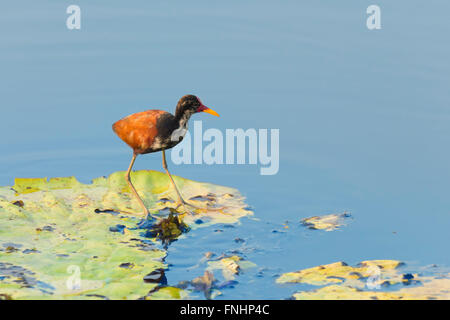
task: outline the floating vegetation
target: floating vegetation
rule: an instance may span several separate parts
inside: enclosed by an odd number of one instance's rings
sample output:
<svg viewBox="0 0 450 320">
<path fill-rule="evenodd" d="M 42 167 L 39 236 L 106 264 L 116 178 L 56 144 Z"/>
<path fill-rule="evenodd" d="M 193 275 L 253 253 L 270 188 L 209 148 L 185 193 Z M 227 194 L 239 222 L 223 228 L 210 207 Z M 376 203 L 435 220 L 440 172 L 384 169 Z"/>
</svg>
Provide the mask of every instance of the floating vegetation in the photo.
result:
<svg viewBox="0 0 450 320">
<path fill-rule="evenodd" d="M 157 224 L 150 227 L 144 235 L 145 237 L 156 238 L 162 241 L 163 244 L 167 245 L 176 240 L 181 234 L 186 233 L 190 230 L 190 227 L 180 219 L 178 215 L 174 209 L 171 209 L 171 212 L 168 217 L 160 220 Z"/>
<path fill-rule="evenodd" d="M 195 291 L 200 291 L 204 293 L 206 299 L 211 299 L 212 297 L 212 292 L 213 286 L 217 281 L 214 277 L 213 273 L 207 270 L 208 271 L 205 271 L 203 276 L 200 276 L 192 280 L 190 283 L 194 288 Z"/>
<path fill-rule="evenodd" d="M 348 265 L 344 262 L 338 262 L 283 274 L 275 281 L 280 284 L 293 283 L 302 283 L 320 287 L 313 290 L 295 292 L 292 298 L 299 299 L 450 299 L 450 274 L 430 275 L 403 273 L 402 270 L 405 264 L 396 260 L 370 260 L 364 261 L 353 267 Z"/>
<path fill-rule="evenodd" d="M 213 271 L 205 270 L 203 275 L 197 277 L 190 281 L 181 281 L 176 287 L 184 289 L 191 292 L 199 292 L 203 293 L 204 297 L 209 300 L 215 298 L 223 293 L 219 289 L 229 288 L 233 288 L 237 281 L 227 281 L 219 283 L 219 282 L 214 276 Z"/>
<path fill-rule="evenodd" d="M 225 257 L 212 261 L 208 261 L 208 265 L 207 270 L 221 270 L 223 275 L 224 279 L 229 281 L 235 279 L 235 276 L 239 274 L 243 270 L 249 269 L 257 265 L 249 261 L 245 260 L 241 257 L 236 255 L 232 255 L 234 256 Z"/>
<path fill-rule="evenodd" d="M 351 214 L 345 212 L 340 214 L 331 214 L 319 216 L 315 216 L 307 218 L 301 219 L 301 224 L 309 229 L 318 230 L 333 231 L 343 226 L 347 225 L 351 217 Z"/>
<path fill-rule="evenodd" d="M 188 297 L 188 292 L 181 288 L 169 286 L 157 286 L 147 294 L 144 298 L 144 300 L 170 300 L 187 299 Z"/>
<path fill-rule="evenodd" d="M 216 285 L 217 281 L 212 273 L 206 270 L 203 275 L 196 278 L 190 281 L 181 281 L 178 285 L 174 286 L 168 286 L 163 282 L 159 285 L 150 291 L 144 298 L 146 300 L 169 299 L 167 300 L 179 299 L 183 298 L 184 299 L 189 297 L 189 292 L 203 292 L 205 299 L 211 299 L 221 293 L 217 289 Z M 154 274 L 146 276 L 146 277 L 150 276 L 150 278 L 157 278 L 156 282 L 160 282 L 161 278 L 157 277 L 162 274 Z"/>
<path fill-rule="evenodd" d="M 13 187 L 0 187 L 0 299 L 93 299 L 186 298 L 189 294 L 182 289 L 167 286 L 164 271 L 167 267 L 164 261 L 167 252 L 159 243 L 169 243 L 191 229 L 219 223 L 237 223 L 241 217 L 251 214 L 238 190 L 174 177 L 181 191 L 188 198 L 208 196 L 212 206 L 224 207 L 221 211 L 198 210 L 195 216 L 174 213 L 175 202 L 158 200 L 176 197 L 166 174 L 154 171 L 138 171 L 131 174 L 135 186 L 154 216 L 158 216 L 159 222 L 154 224 L 152 220 L 142 224 L 142 218 L 128 213 L 140 212 L 139 205 L 132 196 L 124 177 L 124 172 L 116 172 L 107 177 L 96 178 L 91 184 L 80 183 L 74 177 L 62 178 L 16 179 Z M 193 222 L 199 219 L 205 222 L 199 225 Z"/>
</svg>

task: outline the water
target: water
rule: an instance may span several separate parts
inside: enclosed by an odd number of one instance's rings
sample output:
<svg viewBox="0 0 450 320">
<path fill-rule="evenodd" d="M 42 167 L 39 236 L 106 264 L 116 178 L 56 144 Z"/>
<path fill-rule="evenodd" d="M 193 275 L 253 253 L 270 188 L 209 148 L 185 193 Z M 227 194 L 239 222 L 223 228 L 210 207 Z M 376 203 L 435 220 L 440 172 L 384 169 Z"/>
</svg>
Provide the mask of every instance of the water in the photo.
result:
<svg viewBox="0 0 450 320">
<path fill-rule="evenodd" d="M 2 121 L 0 128 L 0 185 L 12 185 L 14 177 L 75 176 L 83 182 L 127 168 L 132 152 L 112 133 L 111 124 L 127 114 L 153 108 L 173 110 L 180 96 L 193 92 L 222 116 L 217 118 L 204 114 L 194 116 L 193 120 L 203 120 L 203 128 L 280 128 L 280 172 L 273 176 L 260 176 L 258 166 L 239 165 L 169 165 L 173 173 L 191 179 L 235 187 L 245 195 L 258 220 L 242 219 L 242 224 L 219 233 L 210 228 L 193 231 L 170 246 L 166 262 L 171 264 L 167 277 L 169 285 L 201 275 L 205 266 L 191 269 L 207 250 L 218 254 L 238 250 L 259 266 L 240 276 L 234 289 L 225 289 L 219 298 L 287 298 L 299 287 L 274 285 L 274 275 L 342 260 L 352 264 L 367 259 L 399 259 L 413 265 L 450 265 L 450 258 L 446 245 L 449 241 L 450 128 L 449 93 L 450 55 L 448 11 L 450 4 L 436 1 L 376 1 L 382 10 L 382 30 L 370 31 L 366 28 L 366 8 L 373 2 L 333 3 L 321 1 L 275 3 L 268 0 L 250 3 L 198 1 L 194 3 L 151 1 L 137 1 L 126 5 L 122 2 L 77 1 L 82 11 L 82 29 L 70 32 L 65 25 L 67 1 L 24 1 L 2 3 L 0 25 L 0 94 Z M 351 224 L 338 232 L 307 231 L 298 224 L 301 218 L 347 210 L 355 217 Z M 138 157 L 135 169 L 162 169 L 160 154 Z M 244 243 L 233 242 L 236 237 L 244 239 Z M 289 230 L 281 227 L 288 220 Z"/>
</svg>

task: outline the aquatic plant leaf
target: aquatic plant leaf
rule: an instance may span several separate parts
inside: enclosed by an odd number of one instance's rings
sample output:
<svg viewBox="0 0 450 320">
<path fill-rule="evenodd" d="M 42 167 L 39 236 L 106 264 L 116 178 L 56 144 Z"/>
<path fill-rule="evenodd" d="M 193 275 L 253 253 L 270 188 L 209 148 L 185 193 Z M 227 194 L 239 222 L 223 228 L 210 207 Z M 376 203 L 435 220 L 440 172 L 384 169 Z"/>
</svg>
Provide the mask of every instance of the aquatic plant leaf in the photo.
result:
<svg viewBox="0 0 450 320">
<path fill-rule="evenodd" d="M 229 281 L 234 280 L 236 275 L 238 275 L 241 270 L 243 270 L 257 266 L 255 264 L 249 261 L 243 259 L 243 258 L 236 255 L 231 256 L 223 258 L 219 260 L 213 261 L 208 261 L 208 265 L 207 270 L 221 270 L 224 278 Z"/>
<path fill-rule="evenodd" d="M 315 285 L 321 285 L 333 283 L 342 283 L 349 279 L 357 279 L 357 280 L 365 278 L 373 274 L 373 271 L 370 267 L 375 265 L 386 273 L 396 269 L 397 267 L 402 265 L 401 261 L 391 260 L 375 260 L 371 261 L 365 261 L 360 263 L 360 267 L 353 267 L 348 265 L 344 262 L 338 262 L 330 264 L 318 266 L 294 272 L 289 272 L 282 275 L 275 281 L 278 283 L 305 283 Z"/>
<path fill-rule="evenodd" d="M 305 291 L 294 293 L 293 297 L 298 300 L 315 300 L 319 299 L 336 300 L 410 300 L 421 300 L 430 299 L 434 300 L 439 299 L 446 300 L 450 299 L 450 279 L 434 279 L 424 282 L 422 286 L 410 287 L 406 287 L 396 291 L 387 291 L 363 290 L 349 286 L 332 285 L 309 291 Z"/>
<path fill-rule="evenodd" d="M 186 299 L 188 298 L 188 294 L 185 290 L 175 287 L 167 286 L 163 286 L 152 292 L 144 298 L 146 299 L 144 300 L 171 300 Z"/>
<path fill-rule="evenodd" d="M 121 213 L 117 211 L 140 212 L 139 204 L 132 196 L 124 178 L 124 172 L 116 172 L 107 177 L 96 178 L 91 184 L 80 183 L 74 177 L 56 178 L 16 179 L 13 187 L 0 187 L 0 295 L 14 299 L 76 299 L 80 298 L 131 299 L 142 298 L 159 284 L 145 282 L 143 278 L 155 270 L 167 268 L 163 260 L 167 251 L 156 246 L 159 242 L 154 237 L 146 238 L 136 226 L 141 217 Z M 182 214 L 179 225 L 188 224 L 191 229 L 218 223 L 237 223 L 241 217 L 251 214 L 238 191 L 234 189 L 174 177 L 181 191 L 186 198 L 207 194 L 215 200 L 210 204 L 225 207 L 221 212 L 203 210 L 194 217 Z M 154 171 L 138 171 L 132 173 L 132 180 L 151 212 L 160 217 L 167 215 L 158 199 L 166 197 L 176 198 L 166 174 Z M 170 236 L 180 235 L 174 228 L 170 228 Z M 203 220 L 203 224 L 194 223 L 199 218 Z M 181 293 L 173 296 L 184 297 Z"/>
<path fill-rule="evenodd" d="M 184 223 L 176 213 L 174 215 L 174 210 L 173 208 L 168 217 L 161 220 L 157 224 L 153 226 L 148 230 L 147 235 L 150 235 L 159 239 L 165 244 L 169 244 L 174 241 L 184 233 L 188 232 L 190 229 L 188 225 Z"/>
<path fill-rule="evenodd" d="M 319 216 L 315 216 L 307 218 L 301 219 L 301 224 L 309 229 L 318 230 L 333 231 L 343 226 L 347 225 L 351 216 L 349 213 L 344 213 L 340 214 L 331 214 Z"/>
<path fill-rule="evenodd" d="M 207 270 L 206 270 L 203 275 L 195 278 L 191 281 L 187 283 L 191 285 L 194 291 L 204 292 L 203 293 L 206 299 L 212 299 L 217 296 L 221 294 L 216 288 L 217 287 L 216 285 L 217 281 L 214 277 L 214 275 L 211 271 Z"/>
<path fill-rule="evenodd" d="M 402 268 L 405 264 L 396 260 L 368 260 L 360 263 L 355 266 L 350 266 L 343 262 L 338 262 L 283 274 L 275 281 L 280 284 L 293 283 L 303 283 L 322 287 L 313 290 L 297 292 L 292 296 L 296 299 L 447 299 L 450 295 L 450 274 L 445 276 L 441 274 L 427 276 L 402 272 Z"/>
</svg>

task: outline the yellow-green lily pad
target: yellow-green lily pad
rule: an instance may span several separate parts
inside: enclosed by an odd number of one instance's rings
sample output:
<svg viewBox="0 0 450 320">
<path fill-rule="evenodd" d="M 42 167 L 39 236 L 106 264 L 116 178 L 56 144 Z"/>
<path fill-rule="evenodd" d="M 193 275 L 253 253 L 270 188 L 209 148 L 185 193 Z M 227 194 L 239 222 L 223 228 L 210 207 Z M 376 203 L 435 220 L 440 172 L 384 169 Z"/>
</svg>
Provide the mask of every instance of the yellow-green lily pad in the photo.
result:
<svg viewBox="0 0 450 320">
<path fill-rule="evenodd" d="M 448 299 L 450 295 L 450 274 L 425 276 L 418 273 L 403 273 L 401 268 L 405 264 L 396 260 L 368 260 L 360 263 L 355 266 L 350 266 L 343 262 L 338 262 L 283 274 L 275 281 L 280 284 L 295 283 L 303 283 L 318 286 L 317 289 L 297 292 L 292 296 L 296 299 Z"/>
<path fill-rule="evenodd" d="M 405 287 L 396 291 L 386 291 L 364 290 L 349 286 L 331 285 L 314 290 L 294 293 L 293 297 L 298 300 L 321 300 L 325 299 L 330 300 L 423 300 L 427 299 L 434 300 L 450 300 L 450 278 L 445 279 L 431 279 L 425 282 L 421 286 Z"/>
<path fill-rule="evenodd" d="M 188 295 L 187 291 L 176 287 L 166 286 L 164 287 L 159 288 L 146 296 L 145 295 L 145 300 L 172 300 L 187 299 Z"/>
<path fill-rule="evenodd" d="M 142 277 L 158 269 L 167 268 L 163 260 L 167 252 L 159 246 L 156 238 L 143 235 L 143 230 L 135 227 L 142 217 L 117 212 L 140 212 L 139 204 L 132 196 L 124 177 L 125 172 L 116 172 L 107 177 L 96 178 L 91 184 L 82 184 L 73 177 L 63 178 L 17 178 L 12 187 L 0 187 L 0 296 L 15 299 L 84 299 L 88 298 L 123 299 L 136 299 L 144 297 L 159 284 L 144 282 Z M 181 191 L 186 199 L 207 195 L 209 206 L 223 207 L 221 211 L 198 210 L 196 215 L 180 214 L 181 221 L 192 229 L 217 223 L 237 223 L 241 217 L 251 214 L 239 192 L 231 188 L 174 177 Z M 166 216 L 164 207 L 174 208 L 176 203 L 159 201 L 164 198 L 177 199 L 168 178 L 164 173 L 153 171 L 136 171 L 131 176 L 133 183 L 154 216 Z M 165 289 L 152 298 L 169 295 L 174 298 L 183 298 L 187 296 L 177 290 Z M 171 228 L 170 236 L 181 236 Z M 102 212 L 108 208 L 112 213 Z M 175 223 L 169 222 L 169 227 Z"/>
<path fill-rule="evenodd" d="M 348 265 L 343 261 L 330 264 L 318 266 L 294 272 L 289 272 L 282 275 L 275 281 L 278 283 L 304 283 L 314 285 L 321 285 L 333 283 L 342 283 L 348 280 L 359 280 L 373 275 L 376 269 L 372 269 L 373 266 L 382 270 L 384 274 L 395 274 L 395 269 L 402 265 L 402 262 L 394 260 L 374 260 L 370 261 L 365 261 L 360 263 L 359 266 L 353 267 Z"/>
</svg>

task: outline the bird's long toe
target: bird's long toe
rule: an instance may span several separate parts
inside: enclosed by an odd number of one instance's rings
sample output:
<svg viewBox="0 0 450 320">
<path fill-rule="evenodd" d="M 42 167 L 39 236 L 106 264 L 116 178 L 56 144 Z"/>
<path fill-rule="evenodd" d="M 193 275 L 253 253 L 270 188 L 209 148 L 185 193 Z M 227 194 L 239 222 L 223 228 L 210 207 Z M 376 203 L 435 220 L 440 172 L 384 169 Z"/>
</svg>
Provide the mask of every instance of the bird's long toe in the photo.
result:
<svg viewBox="0 0 450 320">
<path fill-rule="evenodd" d="M 177 208 L 181 205 L 183 205 L 186 209 L 186 206 L 199 210 L 206 211 L 221 211 L 226 207 L 209 207 L 208 205 L 204 206 L 201 207 L 185 201 L 184 202 L 179 204 Z"/>
</svg>

